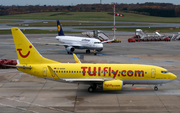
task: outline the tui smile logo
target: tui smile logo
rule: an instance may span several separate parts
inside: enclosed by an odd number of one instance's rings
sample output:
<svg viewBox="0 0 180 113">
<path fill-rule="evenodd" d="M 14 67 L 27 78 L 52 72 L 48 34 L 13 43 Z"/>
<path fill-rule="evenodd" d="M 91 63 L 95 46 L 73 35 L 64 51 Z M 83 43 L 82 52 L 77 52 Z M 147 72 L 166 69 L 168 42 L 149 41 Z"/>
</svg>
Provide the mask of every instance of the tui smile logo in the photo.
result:
<svg viewBox="0 0 180 113">
<path fill-rule="evenodd" d="M 17 49 L 17 51 L 18 51 L 20 56 L 23 58 L 25 58 L 29 56 L 30 52 L 29 50 L 28 53 L 24 55 L 21 53 L 22 49 Z M 32 45 L 30 45 L 29 47 L 31 50 L 32 46 Z"/>
</svg>

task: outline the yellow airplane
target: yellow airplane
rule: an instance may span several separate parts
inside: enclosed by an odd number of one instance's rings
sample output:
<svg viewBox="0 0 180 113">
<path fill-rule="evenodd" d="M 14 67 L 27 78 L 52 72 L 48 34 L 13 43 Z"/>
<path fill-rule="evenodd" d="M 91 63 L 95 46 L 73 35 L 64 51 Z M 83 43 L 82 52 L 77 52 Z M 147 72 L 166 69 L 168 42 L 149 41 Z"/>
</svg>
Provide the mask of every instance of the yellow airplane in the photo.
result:
<svg viewBox="0 0 180 113">
<path fill-rule="evenodd" d="M 124 84 L 150 84 L 155 85 L 153 90 L 157 91 L 158 89 L 157 85 L 158 86 L 171 81 L 177 78 L 177 76 L 169 72 L 165 69 L 161 67 L 151 65 L 129 64 L 95 64 L 81 63 L 79 59 L 77 58 L 75 54 L 73 54 L 76 63 L 62 63 L 45 58 L 41 56 L 41 55 L 32 44 L 18 28 L 11 28 L 12 34 L 14 41 L 18 58 L 18 63 L 16 66 L 18 70 L 28 74 L 43 78 L 59 81 L 71 82 L 84 83 L 90 84 L 90 87 L 88 89 L 89 92 L 92 92 L 96 90 L 97 86 L 103 89 L 104 90 L 122 90 Z"/>
</svg>

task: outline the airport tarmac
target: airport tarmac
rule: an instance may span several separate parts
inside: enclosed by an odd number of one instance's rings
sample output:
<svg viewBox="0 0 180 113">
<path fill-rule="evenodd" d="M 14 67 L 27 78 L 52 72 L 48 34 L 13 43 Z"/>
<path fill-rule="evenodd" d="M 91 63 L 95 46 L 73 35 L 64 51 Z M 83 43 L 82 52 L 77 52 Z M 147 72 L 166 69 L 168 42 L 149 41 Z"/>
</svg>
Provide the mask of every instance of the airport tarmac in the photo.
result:
<svg viewBox="0 0 180 113">
<path fill-rule="evenodd" d="M 27 74 L 22 73 L 15 69 L 0 69 L 0 113 L 25 113 L 23 112 L 30 113 L 74 113 L 72 112 L 81 113 L 113 113 L 136 112 L 141 113 L 147 112 L 170 113 L 179 113 L 180 111 L 180 64 L 180 48 L 179 41 L 163 42 L 144 42 L 128 43 L 127 39 L 133 36 L 118 36 L 117 38 L 121 39 L 123 43 L 110 43 L 104 44 L 104 48 L 102 52 L 98 53 L 98 55 L 94 57 L 93 53 L 85 54 L 85 50 L 75 50 L 76 56 L 84 55 L 84 59 L 82 59 L 82 62 L 97 63 L 119 63 L 142 64 L 147 64 L 159 66 L 166 68 L 169 71 L 177 75 L 178 79 L 163 86 L 159 86 L 158 92 L 153 90 L 154 85 L 125 85 L 123 91 L 103 91 L 100 89 L 90 94 L 87 90 L 90 85 L 67 83 L 63 83 L 57 82 L 35 77 Z M 72 55 L 68 55 L 65 50 L 63 46 L 59 46 L 40 44 L 35 43 L 34 45 L 36 48 L 44 57 L 56 60 L 62 62 L 75 62 Z M 0 35 L 0 59 L 6 58 L 9 59 L 17 59 L 17 57 L 12 37 L 11 35 Z M 26 34 L 27 38 L 32 42 L 49 43 L 59 43 L 55 38 L 56 34 Z"/>
</svg>

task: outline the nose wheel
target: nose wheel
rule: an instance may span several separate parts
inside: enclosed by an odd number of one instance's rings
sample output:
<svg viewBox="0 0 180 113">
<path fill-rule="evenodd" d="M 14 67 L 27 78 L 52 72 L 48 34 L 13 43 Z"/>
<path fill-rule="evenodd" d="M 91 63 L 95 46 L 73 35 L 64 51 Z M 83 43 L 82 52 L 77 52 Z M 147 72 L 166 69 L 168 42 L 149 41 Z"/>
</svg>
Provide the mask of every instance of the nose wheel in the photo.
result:
<svg viewBox="0 0 180 113">
<path fill-rule="evenodd" d="M 154 91 L 158 91 L 158 87 L 156 86 L 154 86 Z"/>
<path fill-rule="evenodd" d="M 95 49 L 94 51 L 94 55 L 97 55 L 97 51 Z"/>
</svg>

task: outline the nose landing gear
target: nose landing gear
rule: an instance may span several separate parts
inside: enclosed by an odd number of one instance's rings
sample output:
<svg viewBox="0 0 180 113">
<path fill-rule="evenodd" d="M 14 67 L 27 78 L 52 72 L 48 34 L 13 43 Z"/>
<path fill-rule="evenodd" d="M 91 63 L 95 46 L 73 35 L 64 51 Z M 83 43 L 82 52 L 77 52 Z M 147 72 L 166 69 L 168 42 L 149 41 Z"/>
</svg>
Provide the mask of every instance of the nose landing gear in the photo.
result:
<svg viewBox="0 0 180 113">
<path fill-rule="evenodd" d="M 97 55 L 97 51 L 95 49 L 94 51 L 94 55 Z"/>
<path fill-rule="evenodd" d="M 154 91 L 158 91 L 158 87 L 156 86 L 154 86 Z"/>
</svg>

